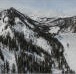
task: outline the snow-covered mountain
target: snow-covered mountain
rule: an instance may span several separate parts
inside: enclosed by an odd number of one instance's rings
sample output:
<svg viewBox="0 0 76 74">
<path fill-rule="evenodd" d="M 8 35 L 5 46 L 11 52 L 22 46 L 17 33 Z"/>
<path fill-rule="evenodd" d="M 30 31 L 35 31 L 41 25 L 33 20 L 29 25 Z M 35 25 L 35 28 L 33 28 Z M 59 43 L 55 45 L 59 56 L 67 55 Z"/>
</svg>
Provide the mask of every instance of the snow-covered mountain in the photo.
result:
<svg viewBox="0 0 76 74">
<path fill-rule="evenodd" d="M 43 20 L 40 21 L 31 19 L 31 18 L 26 15 L 25 15 L 13 8 L 9 8 L 11 9 L 4 10 L 1 12 L 0 13 L 0 73 L 53 73 L 51 74 L 60 73 L 71 73 L 75 72 L 69 66 L 64 54 L 64 48 L 60 40 L 54 35 L 59 34 L 63 32 L 65 33 L 67 29 L 69 33 L 69 27 L 73 29 L 73 31 L 71 29 L 70 32 L 76 32 L 75 31 L 75 26 L 71 27 L 73 26 L 66 23 L 70 23 L 69 20 L 69 18 L 65 19 L 67 18 L 60 19 L 62 18 L 53 18 L 46 20 L 47 18 Z M 65 24 L 65 28 L 64 26 Z M 67 26 L 68 24 L 68 28 Z"/>
</svg>

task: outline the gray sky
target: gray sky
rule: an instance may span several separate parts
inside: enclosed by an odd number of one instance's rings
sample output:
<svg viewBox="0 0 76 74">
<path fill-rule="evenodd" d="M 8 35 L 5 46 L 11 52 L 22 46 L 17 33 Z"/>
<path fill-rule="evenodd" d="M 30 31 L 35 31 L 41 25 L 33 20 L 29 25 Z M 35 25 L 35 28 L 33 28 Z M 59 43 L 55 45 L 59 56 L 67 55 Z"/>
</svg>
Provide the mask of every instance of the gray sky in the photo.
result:
<svg viewBox="0 0 76 74">
<path fill-rule="evenodd" d="M 45 16 L 51 16 L 49 17 L 58 16 L 72 16 L 76 15 L 76 0 L 0 0 L 0 9 L 6 9 L 12 7 L 14 7 L 22 12 L 29 14 L 31 14 L 32 16 L 32 14 L 36 15 Z"/>
</svg>

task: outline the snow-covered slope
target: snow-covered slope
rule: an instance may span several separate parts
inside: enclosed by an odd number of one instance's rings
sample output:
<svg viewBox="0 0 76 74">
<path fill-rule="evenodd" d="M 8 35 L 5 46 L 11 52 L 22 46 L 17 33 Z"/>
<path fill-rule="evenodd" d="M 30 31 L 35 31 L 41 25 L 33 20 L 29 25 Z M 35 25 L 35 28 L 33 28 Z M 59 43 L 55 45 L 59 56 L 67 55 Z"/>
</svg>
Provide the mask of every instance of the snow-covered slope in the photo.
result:
<svg viewBox="0 0 76 74">
<path fill-rule="evenodd" d="M 62 34 L 57 36 L 57 37 L 59 41 L 63 44 L 64 48 L 64 54 L 66 59 L 68 63 L 68 64 L 72 70 L 76 71 L 76 58 L 75 60 L 76 56 L 76 33 L 66 33 Z"/>
</svg>

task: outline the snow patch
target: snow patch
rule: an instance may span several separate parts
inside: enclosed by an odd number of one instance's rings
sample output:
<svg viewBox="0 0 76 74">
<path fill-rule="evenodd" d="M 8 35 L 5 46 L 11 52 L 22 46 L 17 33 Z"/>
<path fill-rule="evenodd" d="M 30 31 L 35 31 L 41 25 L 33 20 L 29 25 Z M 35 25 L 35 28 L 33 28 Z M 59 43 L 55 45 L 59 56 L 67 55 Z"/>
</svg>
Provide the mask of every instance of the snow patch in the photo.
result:
<svg viewBox="0 0 76 74">
<path fill-rule="evenodd" d="M 4 36 L 6 39 L 7 34 L 8 35 L 12 38 L 14 37 L 14 35 L 11 29 L 9 28 L 11 27 L 7 25 L 9 24 L 3 23 L 2 19 L 0 22 L 0 36 Z M 7 28 L 4 27 L 8 26 L 7 27 Z"/>
<path fill-rule="evenodd" d="M 49 33 L 53 33 L 51 34 L 56 33 L 61 29 L 57 26 L 53 27 L 50 27 Z"/>
<path fill-rule="evenodd" d="M 50 54 L 51 54 L 51 49 L 52 49 L 50 45 L 48 44 L 47 40 L 43 39 L 45 38 L 40 37 L 38 38 L 37 39 L 36 45 L 42 48 L 47 52 Z"/>
</svg>

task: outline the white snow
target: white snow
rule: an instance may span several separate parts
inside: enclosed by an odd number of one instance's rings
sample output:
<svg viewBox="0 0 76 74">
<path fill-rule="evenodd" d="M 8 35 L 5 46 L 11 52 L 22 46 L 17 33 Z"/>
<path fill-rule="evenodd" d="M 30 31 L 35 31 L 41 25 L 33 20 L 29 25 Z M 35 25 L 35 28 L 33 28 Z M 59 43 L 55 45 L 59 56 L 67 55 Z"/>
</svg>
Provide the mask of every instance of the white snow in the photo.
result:
<svg viewBox="0 0 76 74">
<path fill-rule="evenodd" d="M 37 39 L 36 45 L 42 48 L 47 52 L 50 54 L 51 54 L 51 50 L 52 48 L 47 41 L 48 40 L 43 39 L 45 38 L 40 37 L 38 38 Z"/>
<path fill-rule="evenodd" d="M 67 61 L 67 62 L 71 69 L 75 71 L 76 73 L 76 33 L 66 33 L 64 34 L 63 34 L 56 36 L 61 43 L 63 44 L 64 48 L 65 52 L 64 50 L 64 55 Z"/>
<path fill-rule="evenodd" d="M 8 23 L 8 19 L 9 21 L 8 17 L 5 17 L 4 20 L 5 23 Z"/>
<path fill-rule="evenodd" d="M 10 30 L 10 26 L 8 26 L 5 30 L 5 27 L 9 24 L 3 23 L 2 19 L 0 22 L 0 36 L 4 36 L 6 39 L 6 37 L 9 33 L 9 35 L 12 39 L 14 36 L 14 35 L 11 29 Z"/>
<path fill-rule="evenodd" d="M 15 22 L 17 25 L 17 22 L 20 22 L 20 19 L 16 17 L 15 18 Z"/>
<path fill-rule="evenodd" d="M 50 27 L 49 33 L 53 33 L 51 34 L 56 33 L 61 29 L 57 26 L 53 27 Z"/>
</svg>

